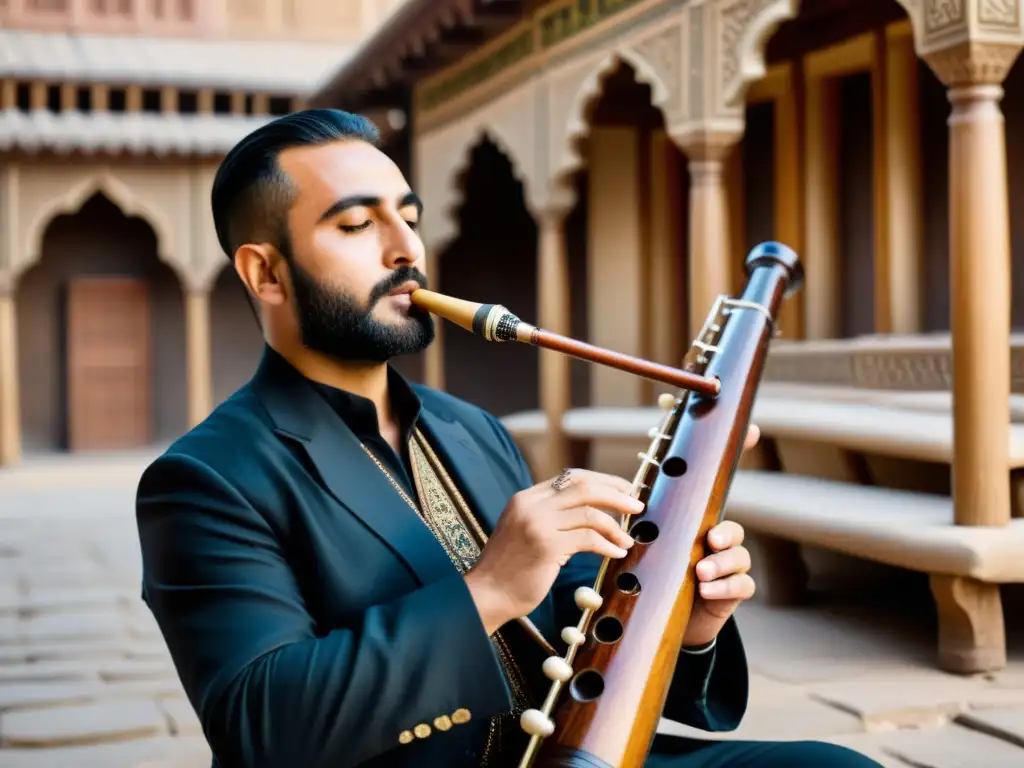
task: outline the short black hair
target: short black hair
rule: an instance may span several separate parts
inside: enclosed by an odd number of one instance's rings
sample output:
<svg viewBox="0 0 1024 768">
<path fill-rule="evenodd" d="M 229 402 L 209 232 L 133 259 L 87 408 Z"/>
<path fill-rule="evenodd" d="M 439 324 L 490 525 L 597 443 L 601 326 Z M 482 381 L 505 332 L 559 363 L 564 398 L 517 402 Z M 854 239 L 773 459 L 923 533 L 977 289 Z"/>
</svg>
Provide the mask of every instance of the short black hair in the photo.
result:
<svg viewBox="0 0 1024 768">
<path fill-rule="evenodd" d="M 279 154 L 289 148 L 318 145 L 343 140 L 360 140 L 378 147 L 379 131 L 373 122 L 364 116 L 335 109 L 307 109 L 276 118 L 249 134 L 231 149 L 220 164 L 213 183 L 211 201 L 215 228 L 218 240 L 227 257 L 232 259 L 238 247 L 247 242 L 269 242 L 286 254 L 290 253 L 287 213 L 294 199 L 294 190 L 289 179 L 281 170 L 278 163 Z"/>
</svg>

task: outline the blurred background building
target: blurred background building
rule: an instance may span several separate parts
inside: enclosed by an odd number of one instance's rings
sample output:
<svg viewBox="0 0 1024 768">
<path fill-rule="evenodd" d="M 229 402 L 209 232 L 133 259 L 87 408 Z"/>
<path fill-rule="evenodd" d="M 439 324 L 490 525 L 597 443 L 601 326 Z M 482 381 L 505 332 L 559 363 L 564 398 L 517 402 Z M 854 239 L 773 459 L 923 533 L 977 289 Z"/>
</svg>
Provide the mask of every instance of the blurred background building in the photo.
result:
<svg viewBox="0 0 1024 768">
<path fill-rule="evenodd" d="M 943 668 L 960 672 L 988 671 L 1007 663 L 1000 585 L 1024 582 L 1024 540 L 1021 342 L 1010 330 L 1024 321 L 1024 175 L 1024 72 L 1016 62 L 1024 40 L 1022 1 L 810 0 L 410 0 L 312 99 L 354 111 L 408 109 L 407 121 L 390 138 L 390 150 L 407 164 L 428 209 L 420 226 L 432 263 L 433 288 L 464 298 L 500 304 L 552 331 L 667 364 L 679 364 L 718 294 L 742 289 L 744 256 L 755 243 L 776 238 L 797 249 L 806 264 L 806 288 L 785 306 L 753 417 L 765 434 L 759 451 L 745 459 L 729 498 L 728 514 L 754 533 L 766 552 L 761 590 L 778 603 L 803 596 L 811 551 L 842 552 L 863 572 L 869 562 L 926 575 L 938 616 L 938 657 Z M 631 478 L 658 418 L 649 382 L 520 345 L 492 344 L 450 327 L 423 360 L 422 378 L 503 415 L 541 478 L 580 462 Z M 883 593 L 894 582 L 889 570 L 876 584 Z"/>
<path fill-rule="evenodd" d="M 215 240 L 209 208 L 209 189 L 219 159 L 236 141 L 271 116 L 289 113 L 388 16 L 400 0 L 0 0 L 0 466 L 16 463 L 22 452 L 133 448 L 168 441 L 186 430 L 249 376 L 262 344 L 246 299 Z"/>
</svg>

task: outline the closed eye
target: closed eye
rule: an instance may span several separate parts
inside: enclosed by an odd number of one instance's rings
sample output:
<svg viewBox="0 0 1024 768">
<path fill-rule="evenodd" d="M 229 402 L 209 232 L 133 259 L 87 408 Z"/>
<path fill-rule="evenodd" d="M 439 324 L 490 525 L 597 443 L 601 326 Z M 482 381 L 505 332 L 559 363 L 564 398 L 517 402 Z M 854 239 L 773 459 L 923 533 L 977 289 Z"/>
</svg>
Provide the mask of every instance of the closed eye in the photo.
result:
<svg viewBox="0 0 1024 768">
<path fill-rule="evenodd" d="M 363 230 L 367 228 L 372 224 L 372 220 L 368 220 L 362 224 L 356 225 L 339 225 L 341 230 L 347 232 L 357 232 Z"/>
</svg>

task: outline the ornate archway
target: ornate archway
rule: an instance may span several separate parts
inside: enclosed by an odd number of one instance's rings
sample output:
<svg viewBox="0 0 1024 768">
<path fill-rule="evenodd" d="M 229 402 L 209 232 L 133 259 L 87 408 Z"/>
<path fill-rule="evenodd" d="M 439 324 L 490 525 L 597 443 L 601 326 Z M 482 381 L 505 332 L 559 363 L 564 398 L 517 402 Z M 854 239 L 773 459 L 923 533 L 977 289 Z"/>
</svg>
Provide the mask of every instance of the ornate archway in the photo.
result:
<svg viewBox="0 0 1024 768">
<path fill-rule="evenodd" d="M 21 273 L 16 296 L 23 446 L 30 451 L 116 449 L 133 449 L 172 439 L 186 427 L 186 388 L 182 289 L 176 275 L 159 256 L 157 234 L 145 219 L 127 215 L 103 193 L 90 194 L 76 212 L 59 214 L 41 226 L 37 261 Z"/>
<path fill-rule="evenodd" d="M 440 252 L 458 236 L 459 211 L 466 194 L 462 179 L 470 166 L 473 149 L 485 141 L 497 146 L 508 160 L 510 177 L 523 188 L 525 206 L 535 214 L 534 196 L 542 184 L 537 183 L 540 148 L 537 144 L 536 123 L 538 93 L 534 87 L 523 87 L 488 104 L 485 111 L 471 120 L 454 121 L 437 130 L 429 131 L 419 138 L 415 162 L 415 183 L 426 204 L 420 230 L 428 251 Z"/>
<path fill-rule="evenodd" d="M 42 259 L 43 239 L 52 221 L 59 215 L 79 213 L 87 201 L 97 195 L 101 195 L 113 203 L 127 216 L 136 217 L 145 221 L 156 236 L 156 256 L 175 271 L 184 281 L 188 279 L 185 269 L 186 265 L 176 258 L 179 251 L 177 247 L 178 236 L 169 219 L 160 208 L 147 200 L 108 169 L 102 168 L 85 176 L 69 187 L 63 194 L 50 198 L 32 212 L 24 228 L 21 247 L 15 254 L 22 258 L 14 263 L 14 277 Z"/>
</svg>

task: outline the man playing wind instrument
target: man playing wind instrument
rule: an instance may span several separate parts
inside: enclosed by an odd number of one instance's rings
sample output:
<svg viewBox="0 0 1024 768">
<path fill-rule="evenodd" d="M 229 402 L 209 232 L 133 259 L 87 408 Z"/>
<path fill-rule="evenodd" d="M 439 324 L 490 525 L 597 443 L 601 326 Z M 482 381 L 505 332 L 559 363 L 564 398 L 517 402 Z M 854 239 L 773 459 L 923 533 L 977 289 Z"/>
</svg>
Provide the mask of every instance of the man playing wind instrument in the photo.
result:
<svg viewBox="0 0 1024 768">
<path fill-rule="evenodd" d="M 214 765 L 226 768 L 456 767 L 516 765 L 527 743 L 517 717 L 547 692 L 541 666 L 548 654 L 529 626 L 561 650 L 560 629 L 579 619 L 572 593 L 581 585 L 592 585 L 601 557 L 622 558 L 633 543 L 608 514 L 639 511 L 627 480 L 576 468 L 559 482 L 534 482 L 518 449 L 497 417 L 447 394 L 405 381 L 387 361 L 423 351 L 433 340 L 432 318 L 412 305 L 409 291 L 426 285 L 424 248 L 416 229 L 422 205 L 395 164 L 377 148 L 377 132 L 370 121 L 338 110 L 310 110 L 277 119 L 244 138 L 224 159 L 213 186 L 213 216 L 221 245 L 257 308 L 267 347 L 253 378 L 147 468 L 138 488 L 137 515 L 144 566 L 143 596 L 157 620 L 214 755 Z M 744 653 L 731 613 L 754 592 L 741 526 L 726 521 L 709 532 L 710 555 L 698 565 L 699 594 L 664 716 L 709 732 L 735 730 L 745 710 L 748 684 Z M 849 750 L 825 744 L 698 741 L 658 736 L 648 762 L 652 766 L 872 766 L 877 764 Z"/>
</svg>

